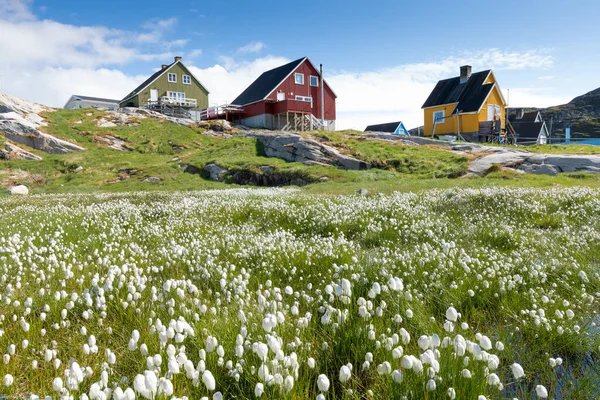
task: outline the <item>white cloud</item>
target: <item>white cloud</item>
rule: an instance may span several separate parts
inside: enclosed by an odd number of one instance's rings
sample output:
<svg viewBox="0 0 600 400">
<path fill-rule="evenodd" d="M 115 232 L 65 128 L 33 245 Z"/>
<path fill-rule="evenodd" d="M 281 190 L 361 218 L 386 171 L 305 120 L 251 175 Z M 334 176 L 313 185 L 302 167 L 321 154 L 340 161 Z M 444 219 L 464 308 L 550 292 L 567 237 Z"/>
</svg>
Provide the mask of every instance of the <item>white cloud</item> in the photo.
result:
<svg viewBox="0 0 600 400">
<path fill-rule="evenodd" d="M 12 40 L 0 40 L 0 75 L 6 92 L 20 97 L 54 106 L 62 106 L 72 93 L 111 98 L 122 98 L 148 76 L 130 76 L 118 70 L 121 66 L 140 61 L 167 60 L 174 56 L 168 49 L 186 44 L 185 39 L 161 43 L 159 52 L 143 52 L 140 48 L 145 40 L 162 40 L 163 31 L 171 29 L 176 23 L 176 19 L 154 20 L 146 24 L 146 28 L 156 28 L 148 33 L 125 32 L 100 26 L 74 26 L 47 20 L 40 21 L 32 19 L 29 1 L 0 0 L 0 32 L 6 32 Z M 475 71 L 490 68 L 496 71 L 541 70 L 549 68 L 554 60 L 548 50 L 531 50 L 518 52 L 490 49 L 474 52 L 463 53 L 434 62 L 406 64 L 386 68 L 363 71 L 336 71 L 325 69 L 325 77 L 337 94 L 338 129 L 354 128 L 362 129 L 369 124 L 403 119 L 406 126 L 410 128 L 423 124 L 421 106 L 438 80 L 458 75 L 459 65 L 472 64 Z M 262 50 L 265 46 L 260 42 L 254 42 L 240 48 L 238 57 L 222 56 L 215 65 L 205 68 L 198 68 L 192 65 L 193 58 L 202 54 L 201 48 L 189 51 L 188 67 L 210 89 L 210 105 L 231 102 L 254 80 L 265 71 L 291 61 L 284 57 L 266 56 L 239 62 L 239 56 Z M 516 106 L 544 106 L 563 103 L 569 100 L 552 94 L 552 89 L 510 88 L 510 104 Z M 130 38 L 137 35 L 137 41 L 131 42 Z M 510 84 L 501 82 L 504 89 Z"/>
<path fill-rule="evenodd" d="M 207 88 L 210 92 L 209 100 L 211 105 L 219 105 L 232 102 L 235 98 L 261 74 L 268 70 L 289 62 L 288 58 L 280 57 L 269 56 L 245 62 L 237 62 L 230 58 L 225 58 L 223 64 L 217 64 L 208 68 L 198 68 L 194 66 L 188 66 L 191 71 Z"/>
<path fill-rule="evenodd" d="M 195 58 L 203 54 L 203 50 L 201 49 L 193 49 L 195 50 L 190 51 L 188 55 L 187 56 L 191 58 Z"/>
<path fill-rule="evenodd" d="M 240 47 L 237 51 L 237 52 L 242 54 L 257 53 L 261 51 L 265 46 L 265 44 L 259 41 L 255 41 L 255 42 L 248 43 L 247 45 Z"/>
<path fill-rule="evenodd" d="M 9 21 L 15 21 L 32 20 L 36 18 L 30 10 L 31 0 L 0 0 L 0 15 L 2 19 Z"/>
<path fill-rule="evenodd" d="M 554 95 L 551 88 L 512 88 L 509 90 L 503 90 L 503 94 L 505 98 L 509 103 L 509 107 L 536 107 L 541 108 L 564 104 L 570 101 L 571 97 Z"/>
</svg>

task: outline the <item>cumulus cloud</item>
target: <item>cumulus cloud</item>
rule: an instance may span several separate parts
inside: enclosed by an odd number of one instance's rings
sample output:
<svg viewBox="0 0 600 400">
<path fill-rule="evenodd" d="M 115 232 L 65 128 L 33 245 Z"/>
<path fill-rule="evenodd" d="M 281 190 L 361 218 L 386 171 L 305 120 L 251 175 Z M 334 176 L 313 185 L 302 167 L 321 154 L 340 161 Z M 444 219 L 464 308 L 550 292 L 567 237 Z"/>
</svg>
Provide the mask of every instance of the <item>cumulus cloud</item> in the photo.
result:
<svg viewBox="0 0 600 400">
<path fill-rule="evenodd" d="M 260 42 L 261 41 L 256 41 L 254 42 L 248 43 L 247 45 L 240 47 L 237 51 L 237 52 L 242 54 L 257 53 L 261 51 L 265 46 L 264 43 Z"/>
<path fill-rule="evenodd" d="M 24 0 L 0 0 L 0 32 L 14 33 L 11 40 L 0 41 L 0 73 L 5 91 L 14 95 L 53 106 L 62 106 L 72 93 L 120 99 L 153 72 L 138 76 L 128 75 L 120 70 L 129 64 L 144 61 L 156 61 L 157 65 L 171 59 L 173 47 L 186 56 L 186 63 L 194 74 L 210 91 L 210 104 L 215 105 L 233 101 L 249 84 L 265 71 L 291 61 L 281 56 L 263 56 L 248 60 L 240 60 L 265 48 L 263 42 L 252 42 L 238 49 L 234 56 L 221 56 L 214 65 L 202 69 L 193 65 L 194 59 L 202 54 L 202 49 L 185 51 L 186 39 L 163 41 L 164 33 L 174 27 L 177 22 L 175 18 L 149 20 L 144 26 L 145 32 L 125 32 L 100 26 L 79 26 L 64 24 L 49 20 L 36 20 L 30 11 L 31 2 Z M 402 119 L 409 128 L 423 124 L 421 106 L 438 80 L 458 75 L 459 65 L 472 64 L 475 71 L 490 68 L 500 71 L 548 69 L 554 62 L 550 50 L 507 51 L 493 49 L 462 53 L 433 62 L 406 64 L 373 70 L 331 70 L 326 67 L 325 77 L 337 94 L 338 129 L 363 129 L 368 124 Z M 552 89 L 510 88 L 510 105 L 544 106 L 563 103 L 569 100 L 551 94 Z M 143 51 L 145 41 L 162 41 L 161 51 Z M 505 98 L 508 90 L 503 86 Z M 130 37 L 137 37 L 132 43 Z"/>
<path fill-rule="evenodd" d="M 0 15 L 2 19 L 9 21 L 17 21 L 32 20 L 36 18 L 30 10 L 31 0 L 0 0 Z"/>
</svg>

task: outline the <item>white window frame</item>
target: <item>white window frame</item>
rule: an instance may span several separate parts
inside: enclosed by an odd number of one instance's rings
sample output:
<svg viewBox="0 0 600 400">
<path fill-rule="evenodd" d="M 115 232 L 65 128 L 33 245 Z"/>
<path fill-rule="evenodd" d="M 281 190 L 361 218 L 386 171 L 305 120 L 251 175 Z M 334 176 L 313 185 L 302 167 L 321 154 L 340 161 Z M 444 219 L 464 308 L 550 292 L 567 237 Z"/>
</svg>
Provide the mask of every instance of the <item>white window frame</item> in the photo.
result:
<svg viewBox="0 0 600 400">
<path fill-rule="evenodd" d="M 186 95 L 185 92 L 168 91 L 167 94 L 168 99 L 171 100 L 181 101 L 186 99 Z"/>
<path fill-rule="evenodd" d="M 312 102 L 312 97 L 302 96 L 296 95 L 295 98 L 296 101 L 300 101 L 313 103 Z"/>
<path fill-rule="evenodd" d="M 302 73 L 295 73 L 295 84 L 302 85 L 304 85 L 304 74 Z M 299 81 L 298 77 L 299 79 L 300 77 L 300 83 Z"/>
<path fill-rule="evenodd" d="M 436 125 L 443 123 L 444 123 L 445 119 L 444 120 L 445 115 L 445 111 L 443 110 L 433 111 L 433 123 Z M 438 116 L 441 112 L 441 117 L 436 117 L 437 114 Z"/>
<path fill-rule="evenodd" d="M 168 82 L 171 83 L 177 83 L 177 74 L 175 73 L 168 73 Z M 171 79 L 172 76 L 174 76 L 174 80 Z"/>
<path fill-rule="evenodd" d="M 187 85 L 191 85 L 192 84 L 191 75 L 182 75 L 182 83 Z M 187 81 L 186 83 L 186 79 L 187 77 Z"/>
<path fill-rule="evenodd" d="M 319 77 L 317 76 L 310 75 L 309 82 L 310 86 L 313 87 L 319 87 Z M 312 83 L 313 78 L 316 79 L 316 83 L 314 86 Z"/>
</svg>

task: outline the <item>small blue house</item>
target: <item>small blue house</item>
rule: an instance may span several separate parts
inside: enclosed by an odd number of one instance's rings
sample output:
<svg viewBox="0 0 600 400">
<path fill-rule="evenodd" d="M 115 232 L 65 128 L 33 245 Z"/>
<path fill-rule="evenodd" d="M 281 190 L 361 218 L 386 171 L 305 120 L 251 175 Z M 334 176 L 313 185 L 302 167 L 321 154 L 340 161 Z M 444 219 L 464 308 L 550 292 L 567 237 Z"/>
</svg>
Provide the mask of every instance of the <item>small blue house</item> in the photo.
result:
<svg viewBox="0 0 600 400">
<path fill-rule="evenodd" d="M 398 122 L 385 123 L 381 124 L 371 125 L 367 126 L 364 132 L 380 132 L 391 133 L 399 135 L 409 135 L 409 133 L 402 122 L 398 120 Z"/>
</svg>

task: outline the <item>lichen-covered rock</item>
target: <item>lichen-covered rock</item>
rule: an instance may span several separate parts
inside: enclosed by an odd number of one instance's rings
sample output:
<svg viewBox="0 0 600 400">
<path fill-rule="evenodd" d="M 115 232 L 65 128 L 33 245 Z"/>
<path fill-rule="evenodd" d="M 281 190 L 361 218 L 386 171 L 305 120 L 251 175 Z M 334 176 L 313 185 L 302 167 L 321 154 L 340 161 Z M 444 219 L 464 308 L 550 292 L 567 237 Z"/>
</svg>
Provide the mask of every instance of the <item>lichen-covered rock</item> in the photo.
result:
<svg viewBox="0 0 600 400">
<path fill-rule="evenodd" d="M 318 142 L 314 140 L 305 138 L 297 134 L 289 133 L 265 132 L 247 132 L 246 136 L 258 139 L 262 143 L 266 157 L 277 157 L 291 162 L 312 163 L 318 163 L 324 165 L 330 165 L 347 170 L 366 170 L 372 166 L 368 163 L 343 154 L 333 148 Z"/>
<path fill-rule="evenodd" d="M 38 161 L 43 159 L 41 157 L 19 147 L 11 143 L 5 143 L 5 149 L 0 150 L 0 159 L 13 160 L 36 160 Z"/>
<path fill-rule="evenodd" d="M 208 174 L 210 179 L 212 180 L 219 181 L 224 181 L 226 177 L 230 174 L 229 170 L 226 169 L 214 163 L 209 163 L 204 167 L 204 171 Z"/>
</svg>

